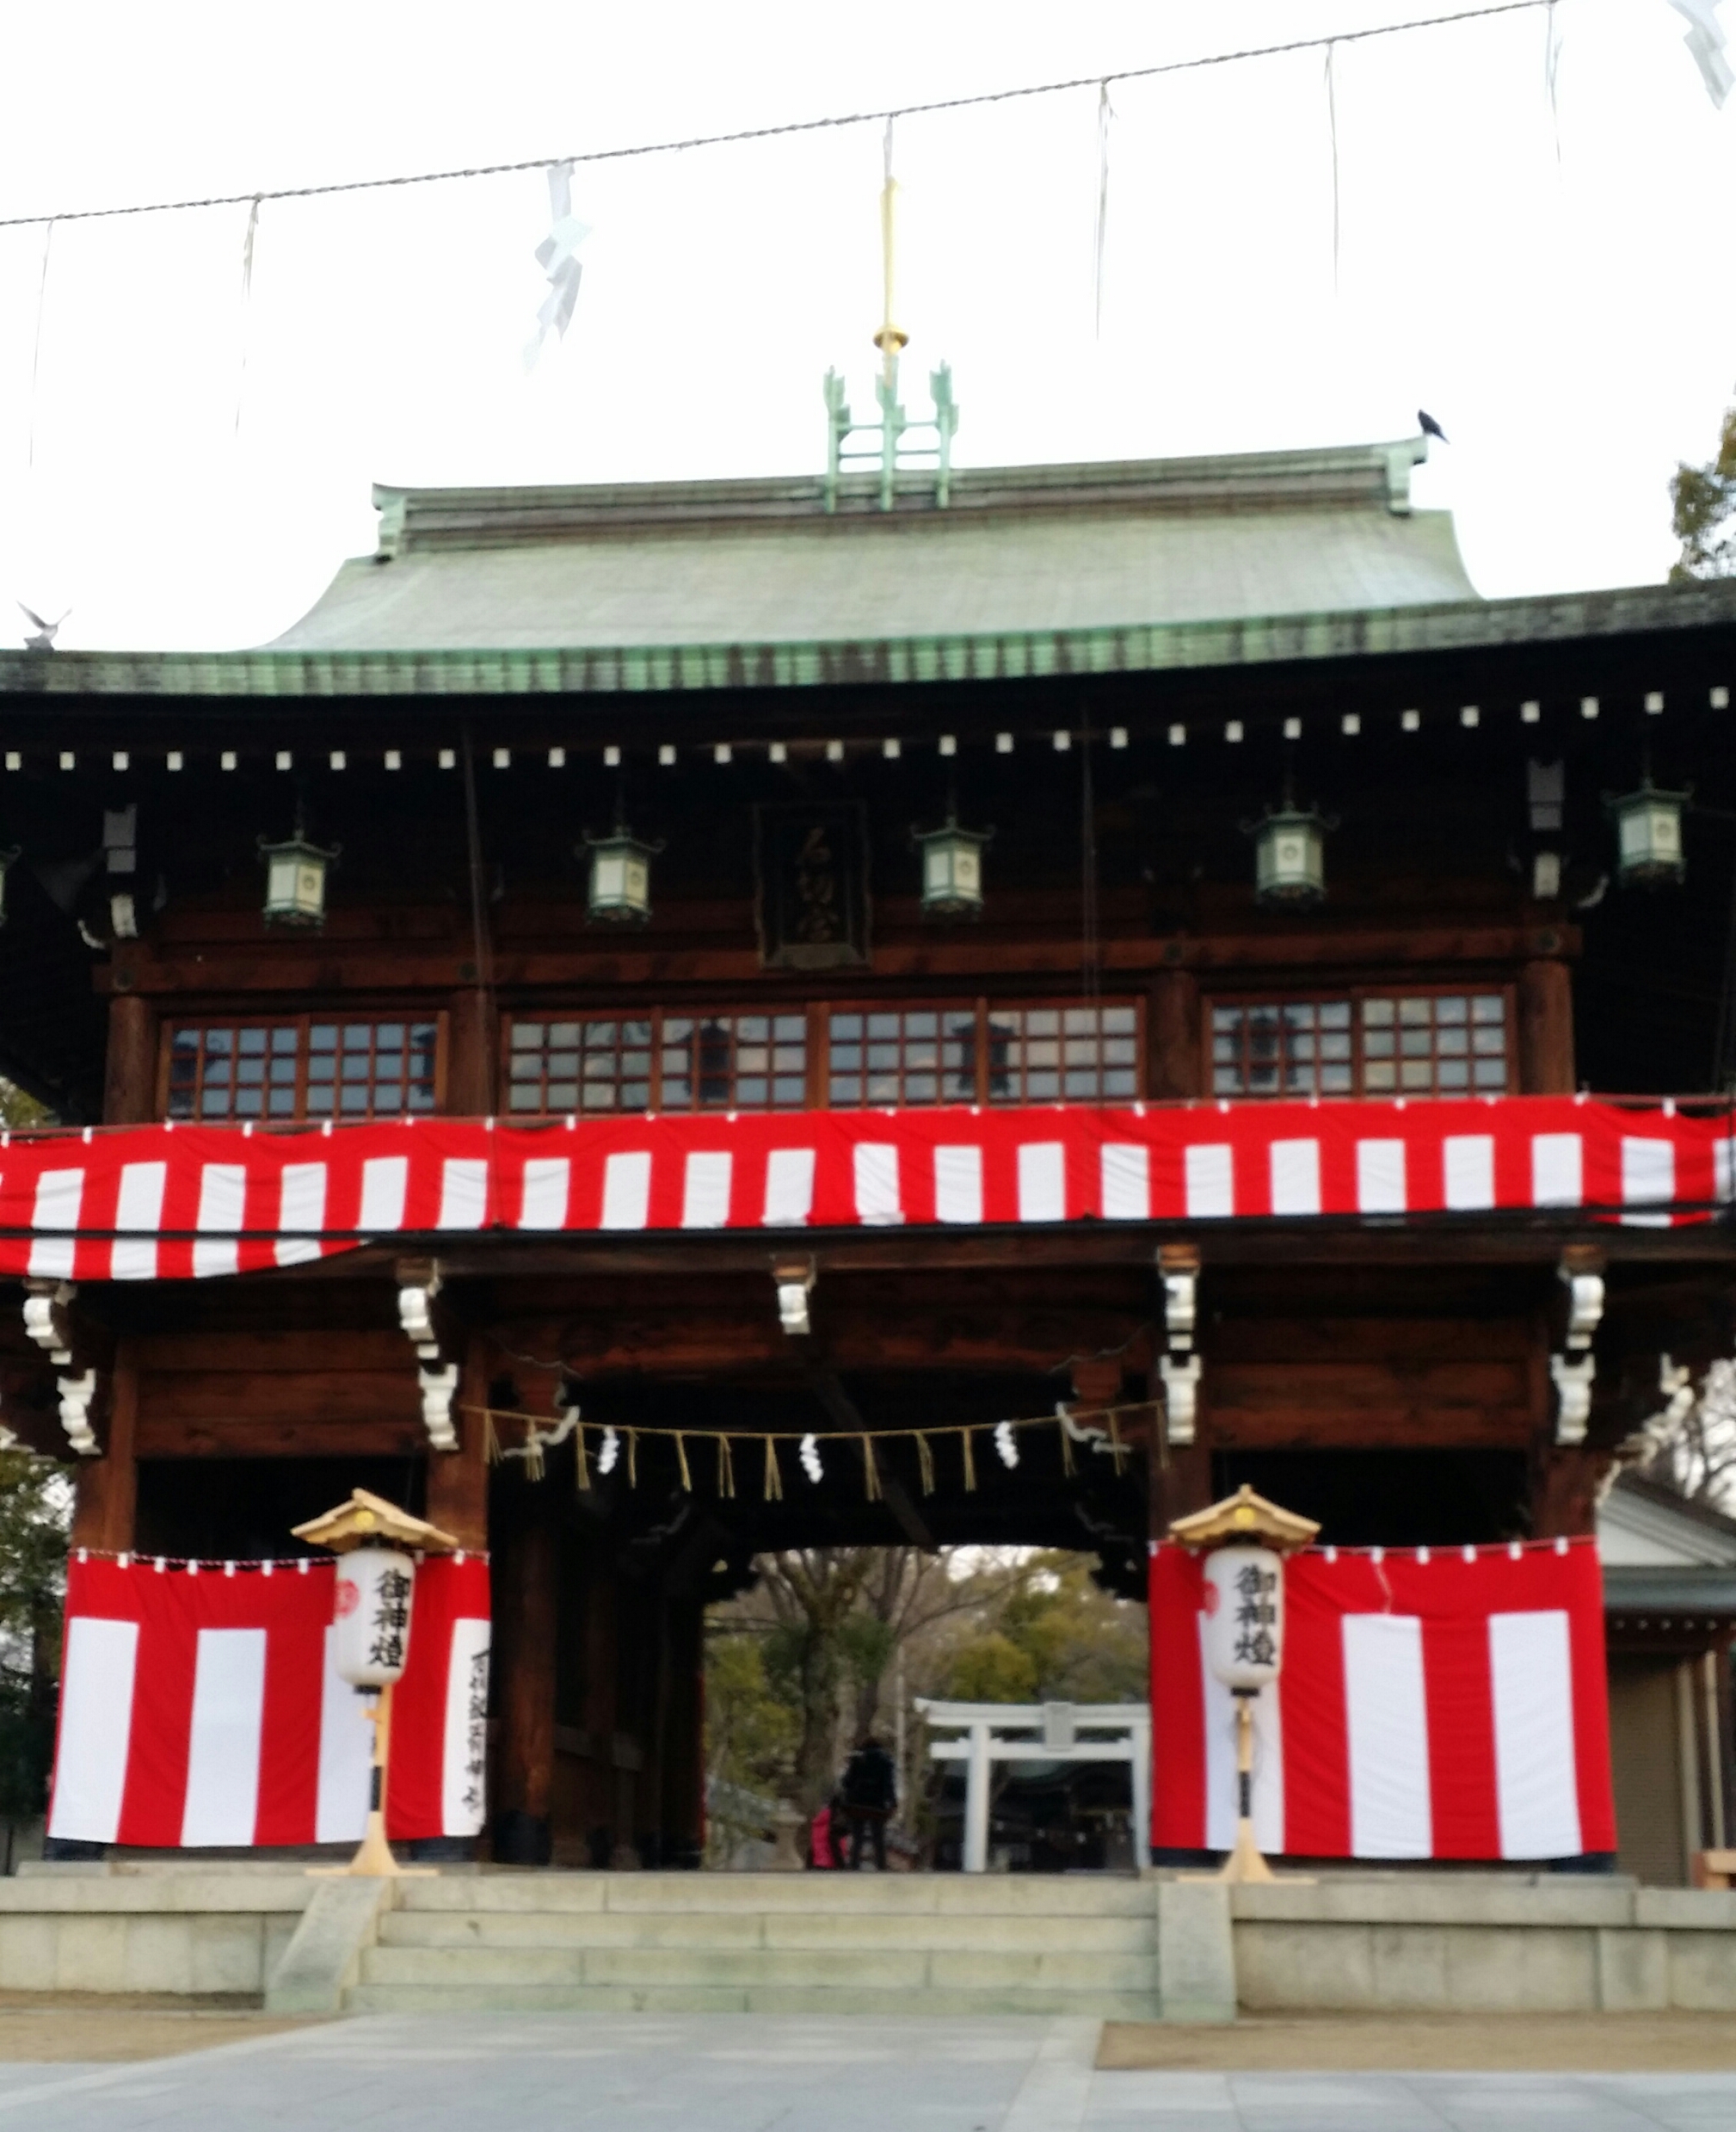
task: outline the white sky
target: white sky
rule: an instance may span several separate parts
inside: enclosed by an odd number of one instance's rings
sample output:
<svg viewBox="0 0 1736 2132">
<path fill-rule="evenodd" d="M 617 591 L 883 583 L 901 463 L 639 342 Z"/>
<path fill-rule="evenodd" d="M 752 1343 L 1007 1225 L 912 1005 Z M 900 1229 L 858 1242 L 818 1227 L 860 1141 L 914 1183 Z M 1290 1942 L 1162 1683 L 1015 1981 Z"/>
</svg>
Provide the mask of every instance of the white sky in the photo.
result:
<svg viewBox="0 0 1736 2132">
<path fill-rule="evenodd" d="M 907 402 L 922 401 L 932 362 L 953 362 L 964 465 L 1290 447 L 1409 434 L 1420 403 L 1454 440 L 1419 478 L 1419 500 L 1454 508 L 1472 576 L 1488 595 L 1659 579 L 1671 560 L 1666 480 L 1678 458 L 1707 458 L 1736 379 L 1736 100 L 1714 111 L 1666 0 L 1560 0 L 1560 158 L 1544 83 L 1542 11 L 1349 47 L 1337 56 L 1343 249 L 1334 293 L 1327 101 L 1319 53 L 1240 65 L 1117 89 L 1105 322 L 1093 335 L 1095 91 L 906 122 L 899 130 Z M 818 471 L 824 457 L 821 375 L 835 362 L 871 404 L 881 139 L 871 127 L 579 170 L 574 206 L 594 227 L 574 330 L 527 379 L 520 357 L 544 286 L 532 254 L 548 222 L 540 174 L 263 208 L 249 316 L 239 304 L 244 207 L 58 228 L 50 254 L 34 394 L 43 227 L 0 231 L 0 639 L 13 642 L 12 597 L 69 619 L 63 644 L 198 647 L 259 642 L 310 606 L 342 558 L 373 546 L 369 483 L 534 482 Z M 0 216 L 571 151 L 1077 75 L 1448 9 L 1453 0 L 935 0 L 924 10 L 739 0 L 733 6 L 317 0 L 56 2 L 8 13 Z"/>
</svg>

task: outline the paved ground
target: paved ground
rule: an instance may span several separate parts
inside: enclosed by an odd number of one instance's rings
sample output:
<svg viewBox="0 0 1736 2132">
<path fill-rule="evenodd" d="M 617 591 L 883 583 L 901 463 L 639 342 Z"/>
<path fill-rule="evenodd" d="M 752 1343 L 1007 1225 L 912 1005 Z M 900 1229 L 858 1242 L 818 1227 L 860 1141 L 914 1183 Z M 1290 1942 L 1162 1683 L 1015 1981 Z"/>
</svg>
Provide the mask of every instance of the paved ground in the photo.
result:
<svg viewBox="0 0 1736 2132">
<path fill-rule="evenodd" d="M 372 2018 L 263 2036 L 188 2055 L 102 2067 L 12 2063 L 0 2067 L 0 2122 L 41 2132 L 125 2132 L 135 2127 L 249 2129 L 327 2123 L 387 2132 L 1725 2132 L 1736 2124 L 1736 2075 L 1714 2073 L 1599 2075 L 1097 2070 L 1098 2024 L 1078 2020 L 842 2021 L 734 2017 L 548 2016 Z"/>
<path fill-rule="evenodd" d="M 1736 2021 L 1724 2015 L 1679 2013 L 1657 2014 L 1403 2015 L 1370 2018 L 1329 2014 L 1245 2017 L 1230 2028 L 1115 2022 L 1105 2024 L 1096 2059 L 1099 2070 L 1312 2073 L 1736 2073 Z"/>
</svg>

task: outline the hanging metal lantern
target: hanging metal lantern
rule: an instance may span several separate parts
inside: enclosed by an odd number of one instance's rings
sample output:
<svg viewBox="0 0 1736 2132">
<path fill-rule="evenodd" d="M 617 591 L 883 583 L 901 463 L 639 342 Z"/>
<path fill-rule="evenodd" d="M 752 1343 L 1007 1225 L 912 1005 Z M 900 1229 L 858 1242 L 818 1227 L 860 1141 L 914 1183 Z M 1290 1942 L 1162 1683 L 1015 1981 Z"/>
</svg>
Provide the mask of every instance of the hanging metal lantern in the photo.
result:
<svg viewBox="0 0 1736 2132">
<path fill-rule="evenodd" d="M 1256 849 L 1256 895 L 1264 903 L 1298 905 L 1317 903 L 1325 897 L 1324 837 L 1338 823 L 1315 807 L 1297 807 L 1287 789 L 1280 807 L 1269 810 L 1259 821 L 1243 824 L 1244 831 L 1254 838 Z"/>
<path fill-rule="evenodd" d="M 1648 767 L 1637 791 L 1624 796 L 1606 798 L 1605 804 L 1616 826 L 1618 878 L 1622 884 L 1656 887 L 1679 884 L 1686 874 L 1682 815 L 1691 795 L 1691 787 L 1678 792 L 1661 790 L 1653 785 Z"/>
<path fill-rule="evenodd" d="M 982 852 L 994 835 L 993 829 L 976 832 L 961 827 L 951 809 L 945 826 L 932 831 L 913 831 L 913 841 L 921 855 L 921 909 L 925 915 L 948 918 L 980 916 L 984 905 Z"/>
<path fill-rule="evenodd" d="M 664 847 L 662 842 L 651 843 L 635 837 L 619 820 L 612 833 L 600 839 L 587 835 L 582 850 L 589 853 L 588 909 L 591 918 L 617 922 L 645 922 L 651 911 L 649 891 L 651 860 Z"/>
<path fill-rule="evenodd" d="M 301 813 L 299 808 L 291 839 L 275 845 L 259 839 L 259 848 L 268 872 L 263 915 L 266 923 L 305 929 L 319 929 L 324 921 L 327 872 L 338 858 L 341 847 L 323 848 L 312 843 L 306 835 Z"/>
</svg>

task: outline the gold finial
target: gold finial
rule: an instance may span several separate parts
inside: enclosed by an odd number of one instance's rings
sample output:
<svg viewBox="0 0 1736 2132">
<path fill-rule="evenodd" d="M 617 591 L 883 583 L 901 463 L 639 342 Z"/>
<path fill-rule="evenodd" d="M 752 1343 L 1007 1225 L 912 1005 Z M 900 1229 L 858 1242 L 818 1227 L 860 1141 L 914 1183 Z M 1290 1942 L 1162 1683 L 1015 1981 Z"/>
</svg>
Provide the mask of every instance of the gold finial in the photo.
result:
<svg viewBox="0 0 1736 2132">
<path fill-rule="evenodd" d="M 899 354 L 908 343 L 909 336 L 894 323 L 896 181 L 893 173 L 894 120 L 888 117 L 884 139 L 884 177 L 880 203 L 883 250 L 883 323 L 872 339 L 883 355 L 883 374 L 889 388 L 895 383 Z"/>
<path fill-rule="evenodd" d="M 1235 1494 L 1197 1513 L 1171 1521 L 1168 1529 L 1171 1538 L 1191 1549 L 1202 1549 L 1238 1541 L 1256 1542 L 1282 1553 L 1299 1550 L 1311 1544 L 1320 1531 L 1318 1524 L 1276 1506 L 1244 1483 Z"/>
</svg>

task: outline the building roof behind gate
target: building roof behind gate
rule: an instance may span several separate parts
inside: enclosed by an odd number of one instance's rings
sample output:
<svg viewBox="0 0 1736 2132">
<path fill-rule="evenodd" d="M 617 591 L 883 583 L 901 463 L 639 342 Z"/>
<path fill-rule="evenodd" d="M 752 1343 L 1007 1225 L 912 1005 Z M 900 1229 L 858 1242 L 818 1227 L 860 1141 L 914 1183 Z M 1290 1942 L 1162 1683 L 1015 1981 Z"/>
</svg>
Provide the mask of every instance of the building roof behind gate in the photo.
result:
<svg viewBox="0 0 1736 2132">
<path fill-rule="evenodd" d="M 1404 607 L 1474 599 L 1448 514 L 1410 509 L 1409 471 L 1421 445 L 1400 444 L 1223 458 L 1001 469 L 956 474 L 947 508 L 908 476 L 890 513 L 853 480 L 828 515 L 814 478 L 557 488 L 375 491 L 382 521 L 377 555 L 348 562 L 316 607 L 272 648 L 323 651 L 561 649 L 844 643 L 1109 630 L 1172 623 Z"/>
</svg>

